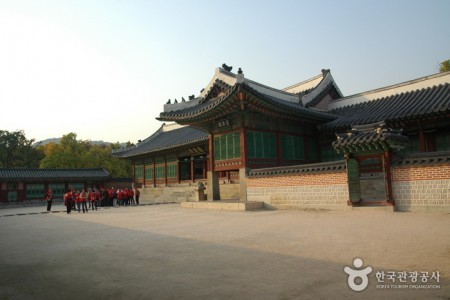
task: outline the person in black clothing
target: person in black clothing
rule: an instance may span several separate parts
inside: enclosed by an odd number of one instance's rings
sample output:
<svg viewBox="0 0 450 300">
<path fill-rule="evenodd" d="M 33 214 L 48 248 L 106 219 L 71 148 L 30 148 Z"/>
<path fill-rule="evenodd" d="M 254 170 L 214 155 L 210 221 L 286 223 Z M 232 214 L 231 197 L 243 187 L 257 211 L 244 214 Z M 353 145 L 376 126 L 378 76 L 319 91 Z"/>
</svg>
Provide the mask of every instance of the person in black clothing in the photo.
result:
<svg viewBox="0 0 450 300">
<path fill-rule="evenodd" d="M 102 193 L 103 193 L 102 207 L 103 206 L 105 207 L 109 205 L 109 201 L 110 201 L 109 197 L 109 193 L 107 189 L 104 189 Z"/>
</svg>

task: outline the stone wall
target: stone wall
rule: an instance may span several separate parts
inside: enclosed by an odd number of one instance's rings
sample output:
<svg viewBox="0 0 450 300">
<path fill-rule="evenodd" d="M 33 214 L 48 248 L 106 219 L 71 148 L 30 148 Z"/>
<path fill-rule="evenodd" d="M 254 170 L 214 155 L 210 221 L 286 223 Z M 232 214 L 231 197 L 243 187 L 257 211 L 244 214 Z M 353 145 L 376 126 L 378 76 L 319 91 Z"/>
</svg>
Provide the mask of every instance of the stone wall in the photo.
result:
<svg viewBox="0 0 450 300">
<path fill-rule="evenodd" d="M 450 212 L 450 161 L 445 162 L 439 161 L 434 164 L 432 160 L 430 164 L 421 165 L 413 164 L 409 166 L 397 166 L 392 169 L 392 178 L 393 194 L 395 202 L 396 210 L 401 211 L 435 211 Z"/>
<path fill-rule="evenodd" d="M 253 170 L 249 173 L 247 184 L 247 201 L 263 201 L 268 208 L 285 209 L 347 209 L 347 201 L 349 197 L 347 183 L 347 176 L 344 163 L 340 160 L 339 162 L 325 163 L 297 166 L 265 169 Z"/>
<path fill-rule="evenodd" d="M 160 187 L 152 187 L 144 188 L 140 189 L 140 204 L 155 203 L 180 202 L 189 201 L 196 201 L 197 194 L 196 191 L 196 186 L 192 185 L 193 186 L 178 185 L 180 186 Z"/>
<path fill-rule="evenodd" d="M 240 184 L 238 183 L 228 183 L 224 184 L 219 184 L 220 198 L 222 200 L 235 200 L 240 199 Z"/>
</svg>

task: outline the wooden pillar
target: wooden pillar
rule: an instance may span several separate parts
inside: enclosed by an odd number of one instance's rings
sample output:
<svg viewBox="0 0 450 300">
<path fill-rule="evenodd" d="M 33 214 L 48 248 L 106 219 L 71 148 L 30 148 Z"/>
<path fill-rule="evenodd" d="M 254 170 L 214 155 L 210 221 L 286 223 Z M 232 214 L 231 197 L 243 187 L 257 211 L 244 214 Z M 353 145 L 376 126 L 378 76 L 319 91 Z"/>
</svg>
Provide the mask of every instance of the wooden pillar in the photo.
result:
<svg viewBox="0 0 450 300">
<path fill-rule="evenodd" d="M 143 161 L 143 165 L 142 169 L 143 175 L 142 174 L 143 181 L 143 185 L 145 185 L 146 181 L 146 164 L 144 159 Z M 136 186 L 135 185 L 135 182 L 132 182 L 132 187 Z"/>
<path fill-rule="evenodd" d="M 169 185 L 168 184 L 167 169 L 167 160 L 165 156 L 164 161 L 164 172 L 165 186 Z"/>
<path fill-rule="evenodd" d="M 191 155 L 190 158 L 191 175 L 191 181 L 194 182 L 195 182 L 195 159 L 194 155 Z"/>
<path fill-rule="evenodd" d="M 181 167 L 180 159 L 178 155 L 177 156 L 177 173 L 176 171 L 177 177 L 177 181 L 180 185 L 181 181 L 181 175 L 180 177 L 181 170 L 180 165 Z"/>
<path fill-rule="evenodd" d="M 208 163 L 207 182 L 207 191 L 208 201 L 220 200 L 219 179 L 219 177 L 214 167 L 214 138 L 213 134 L 210 134 L 209 139 L 209 156 Z"/>
<path fill-rule="evenodd" d="M 419 128 L 419 151 L 422 152 L 426 152 L 426 145 L 425 136 L 424 132 L 422 128 Z"/>
<path fill-rule="evenodd" d="M 208 141 L 209 143 L 209 151 L 208 166 L 208 170 L 212 172 L 213 170 L 214 172 L 214 135 L 210 133 Z"/>
<path fill-rule="evenodd" d="M 281 135 L 277 129 L 276 133 L 276 137 L 277 157 L 277 165 L 279 166 L 281 165 L 282 155 Z"/>
<path fill-rule="evenodd" d="M 154 159 L 153 162 L 153 187 L 156 187 L 156 163 Z"/>
<path fill-rule="evenodd" d="M 241 151 L 241 167 L 242 167 L 246 168 L 248 164 L 248 148 L 247 129 L 244 127 L 242 127 L 240 131 L 240 135 Z"/>
<path fill-rule="evenodd" d="M 392 154 L 391 150 L 389 150 L 385 152 L 383 156 L 384 160 L 384 166 L 386 179 L 387 191 L 387 202 L 392 204 L 395 205 L 395 202 L 393 198 L 392 184 L 391 167 L 391 162 Z"/>
<path fill-rule="evenodd" d="M 202 162 L 203 166 L 203 176 L 201 177 L 206 178 L 207 178 L 207 174 L 208 170 L 207 160 L 205 158 Z"/>
</svg>

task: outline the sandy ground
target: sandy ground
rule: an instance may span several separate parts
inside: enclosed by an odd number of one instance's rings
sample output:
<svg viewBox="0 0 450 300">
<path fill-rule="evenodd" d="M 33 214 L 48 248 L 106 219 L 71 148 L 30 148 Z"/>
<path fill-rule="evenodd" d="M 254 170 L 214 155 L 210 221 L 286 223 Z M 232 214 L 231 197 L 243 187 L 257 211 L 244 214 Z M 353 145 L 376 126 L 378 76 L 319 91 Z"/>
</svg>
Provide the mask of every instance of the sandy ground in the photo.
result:
<svg viewBox="0 0 450 300">
<path fill-rule="evenodd" d="M 236 212 L 183 209 L 175 204 L 103 209 L 96 212 L 65 214 L 61 205 L 54 206 L 53 213 L 44 213 L 44 207 L 25 207 L 0 210 L 0 299 L 319 299 L 450 299 L 450 214 L 426 213 L 397 213 L 377 211 L 270 211 Z M 348 266 L 356 269 L 352 264 L 354 258 L 361 258 L 364 263 L 363 268 L 370 266 L 373 270 L 369 277 L 369 285 L 364 291 L 356 292 L 349 288 L 344 268 Z M 378 282 L 375 273 L 404 272 L 439 272 L 441 278 L 415 283 L 409 277 L 404 284 L 397 279 Z M 434 288 L 423 288 L 426 283 Z"/>
</svg>

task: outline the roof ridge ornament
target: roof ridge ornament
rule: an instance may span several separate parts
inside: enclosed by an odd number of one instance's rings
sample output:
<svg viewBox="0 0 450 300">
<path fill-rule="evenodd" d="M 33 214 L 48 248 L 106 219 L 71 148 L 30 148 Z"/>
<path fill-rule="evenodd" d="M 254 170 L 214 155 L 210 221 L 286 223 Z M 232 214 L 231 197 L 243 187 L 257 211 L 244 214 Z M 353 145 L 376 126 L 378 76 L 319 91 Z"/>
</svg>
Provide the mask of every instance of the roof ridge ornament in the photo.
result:
<svg viewBox="0 0 450 300">
<path fill-rule="evenodd" d="M 231 71 L 233 67 L 231 66 L 229 66 L 224 63 L 223 62 L 222 67 L 223 69 L 228 72 L 232 72 Z"/>
<path fill-rule="evenodd" d="M 244 83 L 244 76 L 243 72 L 241 68 L 239 68 L 236 76 L 237 83 Z"/>
</svg>

